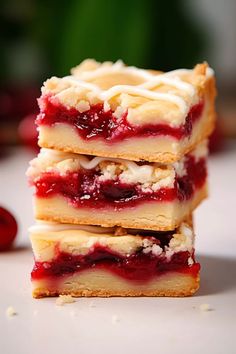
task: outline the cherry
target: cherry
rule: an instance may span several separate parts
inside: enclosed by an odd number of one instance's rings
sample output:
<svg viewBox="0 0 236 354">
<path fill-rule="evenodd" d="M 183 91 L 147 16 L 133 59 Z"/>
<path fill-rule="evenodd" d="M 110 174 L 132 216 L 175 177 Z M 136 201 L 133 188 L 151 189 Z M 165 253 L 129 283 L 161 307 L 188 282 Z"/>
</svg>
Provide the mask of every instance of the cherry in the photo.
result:
<svg viewBox="0 0 236 354">
<path fill-rule="evenodd" d="M 0 114 L 0 118 L 13 122 L 18 121 L 23 117 L 31 113 L 34 113 L 38 111 L 37 102 L 36 98 L 40 95 L 40 91 L 38 87 L 30 86 L 19 86 L 9 85 L 7 86 L 5 85 L 0 87 L 0 105 L 1 109 Z"/>
<path fill-rule="evenodd" d="M 135 196 L 137 193 L 134 186 L 130 185 L 125 186 L 125 185 L 117 181 L 105 181 L 101 186 L 101 190 L 105 196 L 106 197 L 109 199 L 114 200 L 128 200 Z"/>
<path fill-rule="evenodd" d="M 4 251 L 10 249 L 15 238 L 17 233 L 17 229 L 18 229 L 16 220 L 12 214 L 8 211 L 2 207 L 0 207 L 0 251 Z"/>
</svg>

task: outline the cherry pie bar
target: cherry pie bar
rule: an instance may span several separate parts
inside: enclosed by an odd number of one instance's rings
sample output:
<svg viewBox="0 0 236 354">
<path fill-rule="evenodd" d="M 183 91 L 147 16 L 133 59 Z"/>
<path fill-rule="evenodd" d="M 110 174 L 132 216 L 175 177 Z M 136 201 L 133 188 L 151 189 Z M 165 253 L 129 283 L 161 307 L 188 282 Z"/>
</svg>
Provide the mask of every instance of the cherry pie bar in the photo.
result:
<svg viewBox="0 0 236 354">
<path fill-rule="evenodd" d="M 189 296 L 195 293 L 199 287 L 200 264 L 195 261 L 194 234 L 192 223 L 192 213 L 207 195 L 207 172 L 208 138 L 215 126 L 215 110 L 214 105 L 216 93 L 214 73 L 207 63 L 198 64 L 192 70 L 180 69 L 164 73 L 125 66 L 122 61 L 101 63 L 88 59 L 72 70 L 71 75 L 61 78 L 53 77 L 44 83 L 41 96 L 38 101 L 40 109 L 36 122 L 38 127 L 40 152 L 30 163 L 27 173 L 30 185 L 34 187 L 34 207 L 36 224 L 29 229 L 35 262 L 31 276 L 34 298 L 63 295 L 75 296 Z"/>
<path fill-rule="evenodd" d="M 40 113 L 36 121 L 39 132 L 39 146 L 46 148 L 50 148 L 62 151 L 90 155 L 126 159 L 134 161 L 142 161 L 169 163 L 179 160 L 201 141 L 210 135 L 214 127 L 215 116 L 214 103 L 216 91 L 213 70 L 205 63 L 196 65 L 193 70 L 181 69 L 165 73 L 125 66 L 121 61 L 114 63 L 109 62 L 99 63 L 90 59 L 83 62 L 72 70 L 72 75 L 61 78 L 53 77 L 45 82 L 42 88 L 42 94 L 39 100 Z"/>
<path fill-rule="evenodd" d="M 35 209 L 35 218 L 40 219 L 65 223 L 99 225 L 106 227 L 115 226 L 154 230 L 174 230 L 207 195 L 207 171 L 206 167 L 207 147 L 207 141 L 204 141 L 194 150 L 183 157 L 180 161 L 167 165 L 158 163 L 136 162 L 113 158 L 91 157 L 69 153 L 65 153 L 43 148 L 37 158 L 32 161 L 28 173 L 31 184 L 35 187 L 35 195 L 34 199 Z"/>
<path fill-rule="evenodd" d="M 67 295 L 76 296 L 100 296 L 104 297 L 113 296 L 190 296 L 199 288 L 199 264 L 195 262 L 194 253 L 194 237 L 191 222 L 187 221 L 182 223 L 178 228 L 172 231 L 163 232 L 123 229 L 119 227 L 113 228 L 107 228 L 50 223 L 38 223 L 30 229 L 31 239 L 35 260 L 35 264 L 32 272 L 33 296 L 37 298 L 47 296 Z"/>
</svg>

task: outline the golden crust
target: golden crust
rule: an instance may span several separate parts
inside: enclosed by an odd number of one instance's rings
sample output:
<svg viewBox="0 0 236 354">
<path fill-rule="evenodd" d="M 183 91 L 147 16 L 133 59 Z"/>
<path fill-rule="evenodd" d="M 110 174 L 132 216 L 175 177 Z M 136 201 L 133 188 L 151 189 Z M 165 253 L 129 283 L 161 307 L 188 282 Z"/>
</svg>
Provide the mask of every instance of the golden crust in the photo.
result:
<svg viewBox="0 0 236 354">
<path fill-rule="evenodd" d="M 191 209 L 190 213 L 181 218 L 179 218 L 177 222 L 169 223 L 164 224 L 165 220 L 163 216 L 158 220 L 157 219 L 155 226 L 148 226 L 147 221 L 143 223 L 142 222 L 134 221 L 125 222 L 125 221 L 118 222 L 114 221 L 105 221 L 105 223 L 103 218 L 100 219 L 96 218 L 96 221 L 88 220 L 88 215 L 78 217 L 78 218 L 69 217 L 49 216 L 45 214 L 41 213 L 36 213 L 36 219 L 50 222 L 54 222 L 68 224 L 68 223 L 78 225 L 98 225 L 104 227 L 113 227 L 115 222 L 115 226 L 120 226 L 124 228 L 139 229 L 157 231 L 168 231 L 173 230 L 179 226 L 190 214 L 192 211 Z M 162 224 L 158 222 L 160 219 Z"/>
</svg>

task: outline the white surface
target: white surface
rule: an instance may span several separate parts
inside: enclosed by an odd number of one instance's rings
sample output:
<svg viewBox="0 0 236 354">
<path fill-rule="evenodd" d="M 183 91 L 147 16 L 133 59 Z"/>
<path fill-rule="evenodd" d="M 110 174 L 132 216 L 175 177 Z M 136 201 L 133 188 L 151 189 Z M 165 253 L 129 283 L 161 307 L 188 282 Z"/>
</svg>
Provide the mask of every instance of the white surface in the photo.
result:
<svg viewBox="0 0 236 354">
<path fill-rule="evenodd" d="M 201 288 L 197 295 L 191 298 L 122 298 L 100 299 L 77 299 L 75 303 L 62 306 L 55 306 L 55 299 L 35 300 L 31 298 L 29 276 L 33 261 L 27 238 L 27 228 L 33 221 L 31 197 L 24 175 L 28 160 L 33 156 L 25 151 L 14 151 L 8 158 L 0 160 L 0 203 L 12 210 L 17 217 L 21 227 L 16 250 L 0 254 L 0 277 L 1 281 L 0 302 L 0 354 L 11 354 L 75 353 L 82 354 L 92 353 L 113 354 L 127 353 L 132 354 L 202 353 L 227 354 L 236 353 L 235 337 L 236 331 L 236 221 L 236 191 L 235 187 L 236 175 L 236 144 L 232 144 L 226 152 L 211 158 L 210 165 L 210 183 L 211 197 L 199 209 L 196 214 L 197 252 L 198 258 L 202 264 L 202 274 Z M 13 306 L 18 314 L 8 319 L 5 313 L 8 306 Z M 200 310 L 200 304 L 208 303 L 212 311 L 205 312 Z"/>
</svg>

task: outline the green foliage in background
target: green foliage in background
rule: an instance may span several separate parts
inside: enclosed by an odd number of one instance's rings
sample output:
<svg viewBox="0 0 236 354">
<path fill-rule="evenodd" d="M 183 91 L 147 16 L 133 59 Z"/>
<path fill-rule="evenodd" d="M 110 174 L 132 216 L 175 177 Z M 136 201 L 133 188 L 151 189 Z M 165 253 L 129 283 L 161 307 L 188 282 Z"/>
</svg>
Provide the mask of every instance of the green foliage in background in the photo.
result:
<svg viewBox="0 0 236 354">
<path fill-rule="evenodd" d="M 63 75 L 69 72 L 69 69 L 88 57 L 94 58 L 99 61 L 110 60 L 114 61 L 121 58 L 125 63 L 142 67 L 166 70 L 178 67 L 191 67 L 199 60 L 203 60 L 202 53 L 204 46 L 201 29 L 193 27 L 193 22 L 186 14 L 184 10 L 185 1 L 177 0 L 168 1 L 158 0 L 64 0 L 53 0 L 49 1 L 43 0 L 7 0 L 2 8 L 3 12 L 0 19 L 4 29 L 0 36 L 0 41 L 2 56 L 2 65 L 5 69 L 1 76 L 6 79 L 14 73 L 14 77 L 20 80 L 24 78 L 28 80 L 41 80 L 50 75 Z M 13 54 L 14 60 L 9 59 Z M 13 70 L 11 66 L 15 66 Z"/>
</svg>

